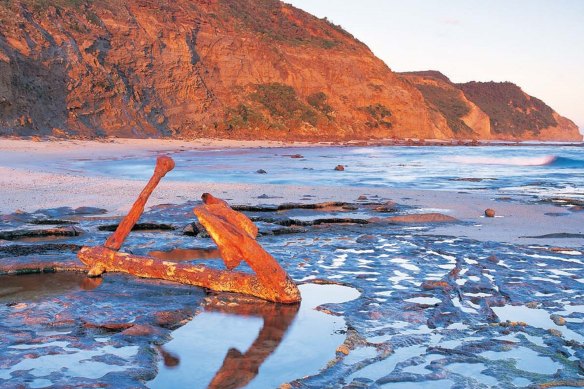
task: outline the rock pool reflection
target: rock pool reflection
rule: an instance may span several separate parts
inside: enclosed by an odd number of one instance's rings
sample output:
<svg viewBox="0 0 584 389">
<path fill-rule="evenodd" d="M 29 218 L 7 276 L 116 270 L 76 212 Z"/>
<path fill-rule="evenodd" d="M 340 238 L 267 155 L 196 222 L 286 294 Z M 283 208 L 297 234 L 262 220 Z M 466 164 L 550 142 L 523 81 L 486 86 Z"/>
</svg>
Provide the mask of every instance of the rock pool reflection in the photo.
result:
<svg viewBox="0 0 584 389">
<path fill-rule="evenodd" d="M 102 279 L 89 279 L 82 273 L 68 273 L 52 273 L 48 274 L 40 273 L 36 274 L 14 275 L 7 275 L 1 276 L 0 287 L 0 303 L 10 303 L 16 301 L 36 301 L 47 298 L 61 295 L 64 293 L 79 290 L 93 290 L 101 284 Z"/>
<path fill-rule="evenodd" d="M 153 388 L 161 388 L 191 385 L 212 388 L 256 388 L 275 387 L 299 377 L 315 374 L 335 357 L 335 350 L 346 339 L 342 332 L 347 328 L 344 319 L 315 310 L 317 306 L 328 303 L 340 303 L 356 299 L 360 294 L 357 290 L 349 287 L 337 285 L 304 284 L 299 287 L 304 301 L 299 305 L 284 305 L 238 297 L 231 298 L 227 295 L 213 295 L 207 298 L 198 315 L 189 323 L 173 332 L 173 340 L 163 346 L 165 351 L 181 359 L 179 365 L 169 368 L 160 360 L 158 376 L 147 384 Z"/>
</svg>

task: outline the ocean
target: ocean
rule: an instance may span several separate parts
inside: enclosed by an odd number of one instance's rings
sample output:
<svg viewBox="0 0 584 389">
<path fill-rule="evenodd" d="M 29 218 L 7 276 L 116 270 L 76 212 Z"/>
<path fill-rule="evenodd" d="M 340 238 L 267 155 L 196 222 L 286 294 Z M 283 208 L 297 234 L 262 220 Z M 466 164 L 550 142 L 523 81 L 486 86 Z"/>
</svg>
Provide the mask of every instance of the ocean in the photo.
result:
<svg viewBox="0 0 584 389">
<path fill-rule="evenodd" d="M 164 180 L 230 183 L 249 183 L 322 186 L 380 187 L 437 190 L 471 191 L 492 192 L 501 195 L 525 195 L 537 198 L 562 197 L 584 200 L 584 147 L 571 145 L 531 146 L 431 146 L 323 147 L 264 148 L 242 149 L 188 150 L 171 153 L 176 162 L 176 167 Z M 93 174 L 140 180 L 146 180 L 151 176 L 154 159 L 129 157 L 115 160 L 87 161 L 75 161 L 75 168 Z M 336 165 L 344 165 L 344 171 L 334 171 Z M 265 174 L 257 173 L 263 169 Z"/>
</svg>

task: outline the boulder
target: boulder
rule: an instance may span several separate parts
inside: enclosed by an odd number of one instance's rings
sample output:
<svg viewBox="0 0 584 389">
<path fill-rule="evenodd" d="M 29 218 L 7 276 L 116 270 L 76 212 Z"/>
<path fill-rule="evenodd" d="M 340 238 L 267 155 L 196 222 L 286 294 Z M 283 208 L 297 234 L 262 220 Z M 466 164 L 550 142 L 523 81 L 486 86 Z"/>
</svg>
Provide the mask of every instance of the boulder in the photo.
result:
<svg viewBox="0 0 584 389">
<path fill-rule="evenodd" d="M 491 218 L 495 217 L 495 211 L 496 210 L 489 208 L 484 211 L 485 216 Z"/>
</svg>

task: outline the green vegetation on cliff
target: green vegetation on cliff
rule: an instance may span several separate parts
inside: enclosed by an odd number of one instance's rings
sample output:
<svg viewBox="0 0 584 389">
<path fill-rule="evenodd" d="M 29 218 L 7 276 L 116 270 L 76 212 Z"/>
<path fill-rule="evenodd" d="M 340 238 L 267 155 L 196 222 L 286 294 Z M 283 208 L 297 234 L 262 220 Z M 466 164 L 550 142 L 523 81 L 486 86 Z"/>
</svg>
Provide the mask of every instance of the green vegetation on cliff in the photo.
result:
<svg viewBox="0 0 584 389">
<path fill-rule="evenodd" d="M 481 108 L 490 117 L 492 133 L 497 134 L 510 134 L 520 139 L 527 131 L 537 136 L 544 129 L 558 124 L 553 115 L 554 111 L 542 101 L 525 93 L 515 84 L 508 82 L 471 82 L 458 85 L 468 98 Z"/>
<path fill-rule="evenodd" d="M 325 20 L 320 20 L 309 14 L 284 6 L 279 0 L 219 0 L 230 18 L 238 21 L 242 29 L 255 32 L 273 40 L 294 45 L 314 45 L 327 49 L 331 49 L 343 43 L 330 29 L 308 29 L 307 26 L 317 23 L 327 23 L 337 32 L 345 36 L 351 36 L 347 32 Z"/>
<path fill-rule="evenodd" d="M 475 135 L 473 129 L 466 125 L 461 118 L 468 114 L 470 110 L 468 106 L 461 98 L 459 91 L 453 88 L 444 88 L 432 85 L 417 85 L 417 87 L 422 93 L 425 99 L 435 106 L 443 115 L 446 119 L 450 128 L 452 129 L 455 134 L 471 137 Z"/>
<path fill-rule="evenodd" d="M 295 90 L 290 86 L 278 83 L 273 83 L 269 84 L 258 84 L 255 93 L 250 97 L 264 106 L 269 112 L 271 116 L 284 122 L 306 122 L 316 126 L 318 118 L 316 112 L 298 98 Z"/>
</svg>

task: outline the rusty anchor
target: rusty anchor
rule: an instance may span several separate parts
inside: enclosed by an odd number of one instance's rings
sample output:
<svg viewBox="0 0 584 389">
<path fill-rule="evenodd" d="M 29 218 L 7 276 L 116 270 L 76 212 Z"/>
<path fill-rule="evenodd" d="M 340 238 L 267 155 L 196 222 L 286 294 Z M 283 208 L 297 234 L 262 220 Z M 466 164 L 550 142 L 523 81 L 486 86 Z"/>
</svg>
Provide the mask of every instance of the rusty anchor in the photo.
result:
<svg viewBox="0 0 584 389">
<path fill-rule="evenodd" d="M 203 204 L 194 208 L 194 212 L 217 246 L 227 270 L 214 269 L 203 265 L 185 264 L 161 260 L 152 257 L 135 255 L 118 251 L 143 212 L 147 200 L 162 178 L 174 168 L 174 161 L 168 156 L 157 157 L 156 165 L 153 175 L 127 214 L 112 235 L 108 238 L 103 246 L 83 247 L 78 253 L 78 258 L 89 268 L 88 277 L 97 277 L 106 272 L 122 272 L 145 278 L 162 279 L 201 287 L 222 292 L 234 292 L 253 296 L 269 301 L 289 304 L 301 301 L 300 293 L 295 283 L 278 263 L 256 240 L 258 229 L 247 216 L 232 209 L 226 202 L 207 193 L 202 195 Z M 256 274 L 233 271 L 244 260 Z"/>
</svg>

